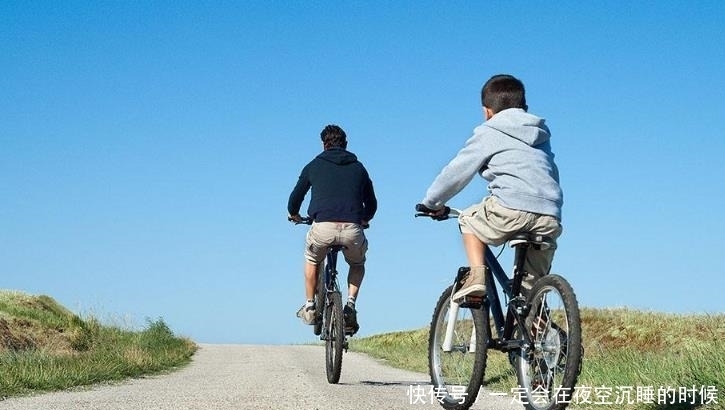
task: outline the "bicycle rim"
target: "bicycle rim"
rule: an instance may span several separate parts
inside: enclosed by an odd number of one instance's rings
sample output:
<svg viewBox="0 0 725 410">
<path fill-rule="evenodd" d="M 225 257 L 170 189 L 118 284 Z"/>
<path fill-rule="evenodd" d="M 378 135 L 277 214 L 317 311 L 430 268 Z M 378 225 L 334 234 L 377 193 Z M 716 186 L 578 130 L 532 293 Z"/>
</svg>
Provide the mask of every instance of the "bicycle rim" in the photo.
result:
<svg viewBox="0 0 725 410">
<path fill-rule="evenodd" d="M 472 309 L 459 307 L 450 303 L 452 286 L 443 292 L 435 308 L 431 323 L 429 338 L 429 370 L 435 396 L 441 406 L 447 409 L 467 409 L 474 403 L 483 380 L 487 351 L 487 343 L 485 329 L 489 320 L 482 309 Z M 445 337 L 450 330 L 450 341 Z"/>
<path fill-rule="evenodd" d="M 532 334 L 532 345 L 522 350 L 517 359 L 517 372 L 519 385 L 523 390 L 523 401 L 527 409 L 538 410 L 562 409 L 568 404 L 574 391 L 574 387 L 581 368 L 582 349 L 581 344 L 581 332 L 578 306 L 574 292 L 566 280 L 558 275 L 547 275 L 537 281 L 531 291 L 531 308 L 525 322 L 525 328 Z"/>
<path fill-rule="evenodd" d="M 329 383 L 334 384 L 339 382 L 341 372 L 342 356 L 345 337 L 344 333 L 343 310 L 340 292 L 332 292 L 328 294 L 329 304 L 326 308 L 325 312 L 326 340 L 326 367 L 327 379 Z"/>
</svg>

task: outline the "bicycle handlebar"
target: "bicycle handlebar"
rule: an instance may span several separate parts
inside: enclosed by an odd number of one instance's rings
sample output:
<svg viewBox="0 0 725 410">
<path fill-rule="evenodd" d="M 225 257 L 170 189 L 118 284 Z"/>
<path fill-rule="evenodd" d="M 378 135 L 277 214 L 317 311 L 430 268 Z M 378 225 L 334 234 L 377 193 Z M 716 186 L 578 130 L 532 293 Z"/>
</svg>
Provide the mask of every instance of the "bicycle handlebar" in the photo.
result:
<svg viewBox="0 0 725 410">
<path fill-rule="evenodd" d="M 458 209 L 445 206 L 442 214 L 436 214 L 438 211 L 430 209 L 422 204 L 418 204 L 415 206 L 416 212 L 415 217 L 428 217 L 432 219 L 437 221 L 441 221 L 446 220 L 452 218 L 457 218 L 463 212 Z"/>
<path fill-rule="evenodd" d="M 311 225 L 313 222 L 313 218 L 309 217 L 310 216 L 305 217 L 301 217 L 300 220 L 296 220 L 291 217 L 288 216 L 288 221 L 292 222 L 296 225 L 301 224 Z"/>
</svg>

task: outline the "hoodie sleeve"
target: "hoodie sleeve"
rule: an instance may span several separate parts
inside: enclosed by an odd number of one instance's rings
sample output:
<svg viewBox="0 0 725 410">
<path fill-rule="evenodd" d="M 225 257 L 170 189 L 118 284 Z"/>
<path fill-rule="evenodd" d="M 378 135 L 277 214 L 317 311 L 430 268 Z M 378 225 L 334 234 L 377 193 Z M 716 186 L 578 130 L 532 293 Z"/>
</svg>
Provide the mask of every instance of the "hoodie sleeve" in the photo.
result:
<svg viewBox="0 0 725 410">
<path fill-rule="evenodd" d="M 300 208 L 306 194 L 311 186 L 308 170 L 309 165 L 303 168 L 296 184 L 291 193 L 289 197 L 288 204 L 288 211 L 289 215 L 295 215 L 299 214 Z"/>
<path fill-rule="evenodd" d="M 374 191 L 372 182 L 368 176 L 367 182 L 364 188 L 363 195 L 364 206 L 363 215 L 363 221 L 368 221 L 372 220 L 377 210 L 377 200 Z"/>
<path fill-rule="evenodd" d="M 491 156 L 486 145 L 484 132 L 485 128 L 483 125 L 476 128 L 472 137 L 467 140 L 464 146 L 458 153 L 442 170 L 428 189 L 424 198 L 421 203 L 431 209 L 439 209 L 445 205 L 447 201 L 460 192 L 485 165 Z"/>
</svg>

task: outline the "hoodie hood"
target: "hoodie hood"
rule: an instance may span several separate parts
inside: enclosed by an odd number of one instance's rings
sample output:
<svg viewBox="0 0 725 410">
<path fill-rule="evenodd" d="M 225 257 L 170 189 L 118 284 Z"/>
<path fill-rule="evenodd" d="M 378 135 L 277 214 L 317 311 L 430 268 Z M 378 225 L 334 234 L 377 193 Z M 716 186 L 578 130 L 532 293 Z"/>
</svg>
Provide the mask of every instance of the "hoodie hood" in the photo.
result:
<svg viewBox="0 0 725 410">
<path fill-rule="evenodd" d="M 510 108 L 502 111 L 496 114 L 483 124 L 484 125 L 506 134 L 525 143 L 530 146 L 537 146 L 550 140 L 550 132 L 548 128 L 545 124 L 545 119 L 529 113 L 519 108 Z"/>
<path fill-rule="evenodd" d="M 324 151 L 317 156 L 317 158 L 333 163 L 337 165 L 345 165 L 358 162 L 356 155 L 344 149 L 340 148 L 331 148 Z"/>
</svg>

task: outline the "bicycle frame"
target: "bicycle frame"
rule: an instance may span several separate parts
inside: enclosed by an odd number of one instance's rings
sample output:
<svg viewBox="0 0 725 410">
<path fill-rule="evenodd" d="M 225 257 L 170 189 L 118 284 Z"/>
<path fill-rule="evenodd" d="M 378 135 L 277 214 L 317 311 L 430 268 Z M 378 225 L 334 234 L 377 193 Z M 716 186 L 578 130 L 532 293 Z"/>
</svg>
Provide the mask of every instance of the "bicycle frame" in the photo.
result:
<svg viewBox="0 0 725 410">
<path fill-rule="evenodd" d="M 527 332 L 522 332 L 524 340 L 512 340 L 515 321 L 522 327 L 520 318 L 525 317 L 528 312 L 523 298 L 519 296 L 523 279 L 526 273 L 518 267 L 524 266 L 526 247 L 516 247 L 514 279 L 509 278 L 490 248 L 486 245 L 485 249 L 486 273 L 486 299 L 481 308 L 489 309 L 494 322 L 497 339 L 491 338 L 490 329 L 485 329 L 489 337 L 488 343 L 489 347 L 504 351 L 521 348 L 525 344 L 532 343 Z M 455 321 L 449 320 L 442 346 L 442 351 L 451 351 Z M 504 315 L 501 301 L 498 292 L 496 282 L 498 282 L 509 301 L 506 315 Z M 451 306 L 449 312 L 451 318 L 456 317 L 461 304 L 451 301 Z M 475 344 L 476 340 L 475 329 L 473 329 L 469 348 L 469 352 L 475 352 Z"/>
<path fill-rule="evenodd" d="M 329 247 L 326 256 L 326 262 L 324 268 L 324 279 L 325 288 L 327 293 L 339 291 L 339 286 L 337 283 L 337 272 L 336 268 L 339 250 L 340 252 L 343 248 L 343 245 L 334 245 Z"/>
<path fill-rule="evenodd" d="M 506 351 L 515 348 L 520 348 L 522 344 L 520 340 L 511 340 L 513 334 L 515 321 L 522 327 L 520 318 L 525 317 L 528 312 L 525 299 L 520 296 L 522 282 L 526 274 L 523 269 L 526 253 L 526 246 L 516 246 L 514 274 L 513 278 L 509 278 L 491 250 L 486 245 L 485 257 L 487 269 L 486 273 L 487 295 L 487 304 L 494 322 L 494 326 L 500 345 L 495 344 L 494 340 L 489 337 L 489 346 L 495 348 Z M 509 300 L 505 317 L 499 296 L 496 281 L 500 284 L 503 292 Z M 528 332 L 522 332 L 525 343 L 530 343 Z"/>
</svg>

